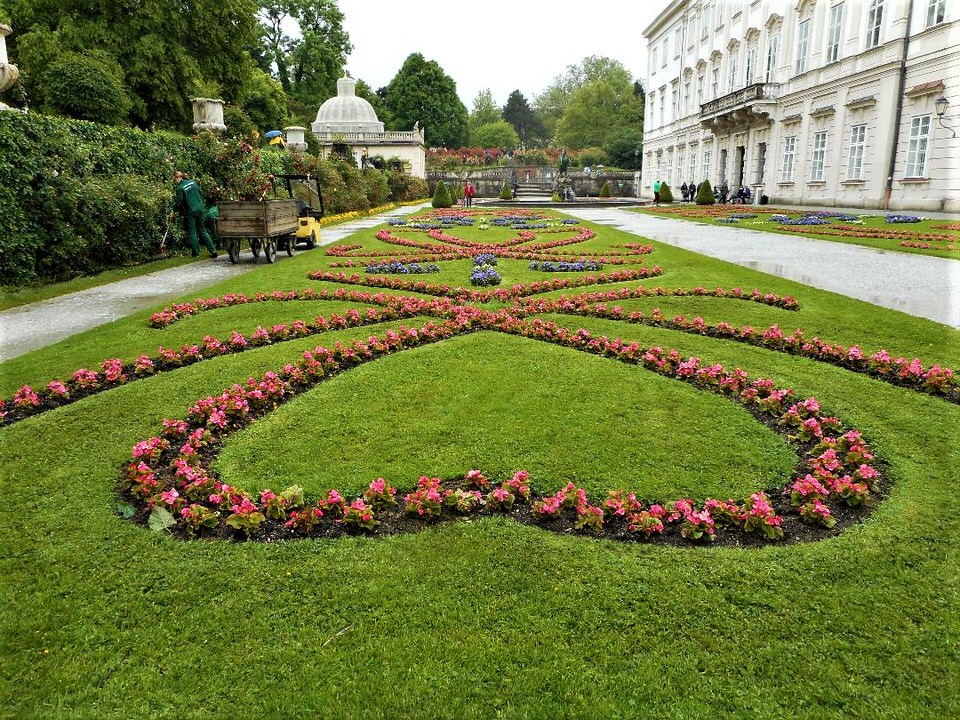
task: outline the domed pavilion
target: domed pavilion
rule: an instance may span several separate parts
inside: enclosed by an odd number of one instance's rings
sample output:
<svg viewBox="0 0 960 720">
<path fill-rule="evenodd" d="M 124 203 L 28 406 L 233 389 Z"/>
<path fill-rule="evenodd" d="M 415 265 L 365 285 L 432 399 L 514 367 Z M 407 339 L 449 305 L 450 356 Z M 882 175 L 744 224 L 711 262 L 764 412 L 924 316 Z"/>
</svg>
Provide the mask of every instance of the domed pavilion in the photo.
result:
<svg viewBox="0 0 960 720">
<path fill-rule="evenodd" d="M 403 161 L 406 172 L 416 177 L 425 178 L 424 130 L 416 125 L 410 132 L 385 131 L 371 104 L 355 94 L 356 81 L 348 76 L 337 81 L 337 95 L 325 101 L 319 109 L 315 120 L 311 125 L 311 130 L 319 141 L 323 158 L 335 153 L 354 158 L 358 166 L 363 166 L 365 159 L 380 156 L 386 161 L 397 158 Z"/>
</svg>

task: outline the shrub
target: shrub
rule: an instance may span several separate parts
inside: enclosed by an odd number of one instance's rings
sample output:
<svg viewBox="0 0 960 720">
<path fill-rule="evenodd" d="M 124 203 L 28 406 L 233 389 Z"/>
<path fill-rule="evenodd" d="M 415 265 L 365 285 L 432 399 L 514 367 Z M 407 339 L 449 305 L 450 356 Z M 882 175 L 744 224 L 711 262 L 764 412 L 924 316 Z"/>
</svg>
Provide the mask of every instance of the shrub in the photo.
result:
<svg viewBox="0 0 960 720">
<path fill-rule="evenodd" d="M 605 181 L 600 190 L 599 197 L 604 198 L 609 198 L 611 195 L 611 189 L 609 181 Z"/>
<path fill-rule="evenodd" d="M 234 105 L 225 105 L 223 113 L 224 123 L 227 128 L 225 135 L 228 137 L 242 139 L 251 136 L 257 130 L 256 126 L 247 113 L 241 108 Z"/>
<path fill-rule="evenodd" d="M 581 151 L 579 157 L 582 166 L 587 166 L 592 167 L 600 164 L 604 164 L 608 162 L 608 155 L 603 149 L 594 147 L 595 148 L 586 148 Z"/>
<path fill-rule="evenodd" d="M 435 208 L 448 208 L 452 206 L 453 202 L 445 182 L 439 181 L 436 186 L 432 202 L 432 206 Z"/>
<path fill-rule="evenodd" d="M 705 180 L 699 185 L 695 201 L 697 205 L 710 205 L 715 204 L 715 194 L 709 180 Z"/>
<path fill-rule="evenodd" d="M 406 202 L 421 199 L 429 196 L 429 191 L 426 181 L 421 178 L 414 177 L 406 174 L 401 171 L 391 170 L 387 170 L 386 173 L 387 182 L 390 190 L 390 196 L 393 201 L 398 202 Z"/>
<path fill-rule="evenodd" d="M 500 193 L 499 198 L 503 200 L 509 200 L 513 199 L 513 194 L 511 189 L 509 185 L 504 181 Z"/>
<path fill-rule="evenodd" d="M 663 203 L 672 203 L 674 200 L 671 190 L 669 186 L 666 182 L 662 182 L 660 190 L 661 197 L 660 202 Z"/>
<path fill-rule="evenodd" d="M 119 125 L 125 123 L 132 104 L 123 86 L 122 71 L 115 62 L 76 53 L 68 53 L 53 62 L 43 74 L 48 110 L 69 117 L 112 125 Z"/>
</svg>

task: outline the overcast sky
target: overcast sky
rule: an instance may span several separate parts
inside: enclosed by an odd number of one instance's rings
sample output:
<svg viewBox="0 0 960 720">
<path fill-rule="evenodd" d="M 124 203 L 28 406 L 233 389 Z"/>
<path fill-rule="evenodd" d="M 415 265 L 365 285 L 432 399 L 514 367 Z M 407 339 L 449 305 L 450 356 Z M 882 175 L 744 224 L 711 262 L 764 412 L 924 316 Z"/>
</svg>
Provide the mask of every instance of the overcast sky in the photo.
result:
<svg viewBox="0 0 960 720">
<path fill-rule="evenodd" d="M 646 72 L 646 50 L 642 32 L 668 4 L 670 0 L 606 0 L 602 2 L 543 0 L 420 0 L 408 3 L 391 0 L 338 0 L 344 19 L 344 25 L 354 49 L 345 64 L 352 77 L 364 80 L 375 90 L 388 84 L 411 53 L 418 52 L 437 63 L 456 83 L 458 94 L 469 112 L 478 93 L 489 88 L 497 105 L 503 106 L 512 90 L 518 89 L 530 103 L 571 65 L 576 65 L 591 54 L 616 59 L 638 80 L 643 80 Z"/>
</svg>

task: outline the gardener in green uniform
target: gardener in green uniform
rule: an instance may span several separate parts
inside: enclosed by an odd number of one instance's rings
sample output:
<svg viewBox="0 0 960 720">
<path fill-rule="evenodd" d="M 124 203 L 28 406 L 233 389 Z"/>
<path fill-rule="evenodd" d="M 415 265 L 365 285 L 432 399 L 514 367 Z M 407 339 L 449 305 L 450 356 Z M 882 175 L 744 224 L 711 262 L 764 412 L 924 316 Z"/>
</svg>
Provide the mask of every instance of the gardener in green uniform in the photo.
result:
<svg viewBox="0 0 960 720">
<path fill-rule="evenodd" d="M 183 219 L 184 227 L 194 258 L 199 255 L 198 231 L 212 259 L 217 257 L 216 248 L 205 225 L 207 212 L 202 198 L 199 184 L 195 180 L 188 178 L 182 171 L 175 171 L 174 176 L 174 182 L 176 189 L 174 209 L 179 211 Z"/>
</svg>

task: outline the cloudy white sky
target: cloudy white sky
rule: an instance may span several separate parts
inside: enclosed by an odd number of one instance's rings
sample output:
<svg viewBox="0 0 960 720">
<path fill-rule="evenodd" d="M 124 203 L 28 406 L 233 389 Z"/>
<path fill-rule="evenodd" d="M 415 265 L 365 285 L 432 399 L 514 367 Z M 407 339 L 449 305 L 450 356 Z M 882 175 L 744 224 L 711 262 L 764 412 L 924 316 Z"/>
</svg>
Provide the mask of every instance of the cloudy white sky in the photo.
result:
<svg viewBox="0 0 960 720">
<path fill-rule="evenodd" d="M 489 88 L 497 105 L 504 105 L 510 93 L 518 88 L 529 102 L 571 66 L 594 54 L 620 61 L 637 79 L 645 79 L 646 53 L 642 32 L 668 4 L 670 0 L 606 0 L 600 3 L 581 0 L 416 0 L 407 3 L 394 0 L 338 0 L 338 4 L 345 17 L 344 24 L 354 48 L 347 60 L 347 70 L 353 77 L 366 81 L 374 90 L 388 84 L 411 53 L 419 52 L 428 60 L 434 60 L 456 82 L 458 93 L 469 111 L 478 92 Z"/>
</svg>

